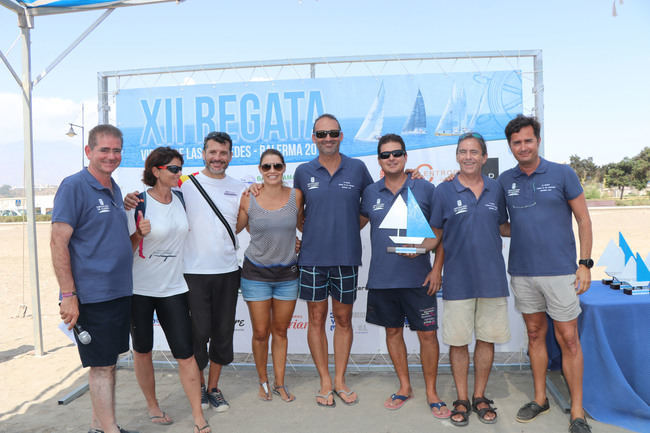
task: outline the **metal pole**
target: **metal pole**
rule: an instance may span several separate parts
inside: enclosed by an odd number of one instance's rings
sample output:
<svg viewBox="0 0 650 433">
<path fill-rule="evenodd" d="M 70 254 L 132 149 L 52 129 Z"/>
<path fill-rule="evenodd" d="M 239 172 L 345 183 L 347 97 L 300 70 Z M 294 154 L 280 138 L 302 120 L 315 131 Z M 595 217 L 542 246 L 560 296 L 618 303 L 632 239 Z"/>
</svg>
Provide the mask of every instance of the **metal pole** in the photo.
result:
<svg viewBox="0 0 650 433">
<path fill-rule="evenodd" d="M 44 354 L 43 347 L 39 281 L 38 270 L 37 245 L 35 218 L 34 191 L 33 156 L 32 107 L 31 55 L 30 31 L 34 22 L 28 22 L 28 18 L 19 16 L 19 20 L 22 38 L 22 71 L 24 135 L 24 158 L 25 192 L 27 208 L 27 222 L 30 280 L 32 291 L 32 311 L 34 330 L 34 352 L 37 357 Z"/>
<path fill-rule="evenodd" d="M 539 151 L 540 156 L 544 156 L 545 143 L 544 138 L 544 99 L 543 68 L 542 51 L 538 50 L 534 57 L 534 81 L 535 103 L 535 116 L 541 125 L 540 137 L 541 141 Z"/>
<path fill-rule="evenodd" d="M 82 102 L 81 119 L 81 136 L 82 140 L 81 153 L 81 168 L 83 171 L 84 165 L 85 142 L 85 131 L 84 124 L 85 126 L 84 119 L 84 105 Z"/>
</svg>

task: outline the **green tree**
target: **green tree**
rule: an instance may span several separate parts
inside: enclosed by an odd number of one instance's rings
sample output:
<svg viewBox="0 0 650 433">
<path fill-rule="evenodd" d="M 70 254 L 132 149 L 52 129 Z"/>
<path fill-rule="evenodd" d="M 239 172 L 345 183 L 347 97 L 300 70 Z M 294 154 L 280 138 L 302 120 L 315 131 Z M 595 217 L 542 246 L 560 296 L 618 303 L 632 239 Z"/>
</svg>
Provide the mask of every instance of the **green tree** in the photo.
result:
<svg viewBox="0 0 650 433">
<path fill-rule="evenodd" d="M 620 193 L 620 197 L 622 200 L 625 187 L 631 185 L 631 176 L 633 165 L 632 160 L 626 157 L 621 161 L 617 163 L 610 163 L 605 168 L 605 182 L 607 186 L 619 188 Z"/>
<path fill-rule="evenodd" d="M 580 158 L 578 155 L 571 155 L 569 164 L 574 170 L 580 179 L 583 184 L 587 181 L 602 181 L 602 176 L 599 176 L 600 172 L 600 167 L 595 164 L 592 157 L 589 157 L 585 159 Z"/>
</svg>

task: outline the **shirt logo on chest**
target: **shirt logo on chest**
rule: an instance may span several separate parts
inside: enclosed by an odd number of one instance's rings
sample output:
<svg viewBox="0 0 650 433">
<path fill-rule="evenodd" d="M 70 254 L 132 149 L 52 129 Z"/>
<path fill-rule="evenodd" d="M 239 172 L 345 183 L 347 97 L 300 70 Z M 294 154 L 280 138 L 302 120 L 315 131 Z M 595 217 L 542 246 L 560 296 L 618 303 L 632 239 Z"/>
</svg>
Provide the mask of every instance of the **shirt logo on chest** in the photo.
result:
<svg viewBox="0 0 650 433">
<path fill-rule="evenodd" d="M 462 202 L 461 200 L 457 200 L 457 205 L 453 210 L 456 215 L 463 213 L 465 213 L 468 211 L 468 207 L 466 204 L 462 204 Z"/>
<path fill-rule="evenodd" d="M 105 213 L 110 212 L 110 206 L 105 204 L 104 203 L 103 199 L 99 198 L 98 197 L 98 202 L 100 204 L 96 206 L 98 213 Z"/>
<path fill-rule="evenodd" d="M 488 209 L 493 211 L 497 211 L 497 205 L 493 202 L 489 202 L 484 204 L 484 206 L 488 208 Z"/>
<path fill-rule="evenodd" d="M 384 209 L 385 205 L 385 204 L 380 201 L 382 200 L 378 198 L 376 202 L 377 203 L 373 205 L 373 211 L 376 211 Z"/>
<path fill-rule="evenodd" d="M 311 177 L 310 180 L 311 181 L 307 184 L 307 188 L 310 190 L 319 188 L 319 183 L 320 182 L 316 181 L 315 177 Z"/>
<path fill-rule="evenodd" d="M 510 198 L 512 196 L 516 196 L 520 195 L 520 188 L 517 188 L 517 187 L 516 183 L 513 182 L 511 188 L 507 190 L 507 194 Z"/>
</svg>

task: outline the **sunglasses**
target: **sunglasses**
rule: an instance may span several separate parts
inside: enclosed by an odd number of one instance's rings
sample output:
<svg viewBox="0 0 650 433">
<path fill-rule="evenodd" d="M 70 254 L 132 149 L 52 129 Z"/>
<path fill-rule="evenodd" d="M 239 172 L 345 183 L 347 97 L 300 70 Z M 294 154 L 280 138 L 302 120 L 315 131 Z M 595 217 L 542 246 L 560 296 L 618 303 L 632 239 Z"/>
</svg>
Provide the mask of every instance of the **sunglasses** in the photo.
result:
<svg viewBox="0 0 650 433">
<path fill-rule="evenodd" d="M 338 138 L 341 132 L 340 130 L 317 130 L 319 131 L 314 131 L 314 135 L 318 138 L 320 139 L 324 138 L 328 135 L 332 138 Z"/>
<path fill-rule="evenodd" d="M 277 171 L 281 171 L 284 167 L 284 164 L 280 163 L 275 163 L 271 164 L 265 163 L 267 164 L 261 164 L 260 167 L 262 171 L 267 172 L 272 168 L 273 168 Z"/>
<path fill-rule="evenodd" d="M 158 169 L 166 169 L 170 172 L 174 174 L 176 174 L 182 171 L 182 166 L 174 165 L 169 165 L 165 166 L 157 166 Z"/>
<path fill-rule="evenodd" d="M 475 138 L 484 142 L 484 139 L 482 135 L 478 133 L 474 132 L 468 132 L 459 136 L 458 143 L 468 138 Z"/>
<path fill-rule="evenodd" d="M 406 151 L 401 149 L 396 149 L 398 150 L 388 151 L 384 151 L 379 153 L 379 158 L 382 159 L 388 159 L 391 155 L 396 158 L 399 158 L 405 155 L 406 155 Z"/>
</svg>

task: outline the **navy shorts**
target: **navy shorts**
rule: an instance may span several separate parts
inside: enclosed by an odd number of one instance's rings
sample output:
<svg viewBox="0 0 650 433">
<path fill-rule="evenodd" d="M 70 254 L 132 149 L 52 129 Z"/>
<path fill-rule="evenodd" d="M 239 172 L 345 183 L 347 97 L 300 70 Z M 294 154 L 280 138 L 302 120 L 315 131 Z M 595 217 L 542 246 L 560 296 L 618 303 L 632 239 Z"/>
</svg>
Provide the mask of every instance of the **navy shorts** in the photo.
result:
<svg viewBox="0 0 650 433">
<path fill-rule="evenodd" d="M 129 351 L 129 331 L 131 312 L 131 296 L 127 296 L 108 301 L 96 303 L 80 304 L 79 309 L 80 314 L 77 323 L 91 335 L 91 342 L 86 345 L 82 344 L 77 340 L 77 345 L 83 367 L 102 367 L 115 365 L 119 354 Z"/>
<path fill-rule="evenodd" d="M 429 296 L 427 292 L 427 287 L 392 289 L 369 289 L 367 303 L 366 322 L 389 328 L 399 328 L 404 326 L 406 317 L 410 329 L 414 331 L 434 331 L 438 329 L 437 322 L 437 301 L 436 294 Z"/>
<path fill-rule="evenodd" d="M 174 359 L 186 359 L 193 356 L 192 329 L 187 293 L 165 297 L 156 297 L 137 295 L 133 295 L 131 311 L 131 332 L 133 348 L 137 353 L 148 353 L 152 351 L 153 345 L 153 315 L 155 310 L 158 321 L 164 333 Z"/>
<path fill-rule="evenodd" d="M 341 303 L 351 305 L 356 299 L 358 275 L 358 266 L 300 266 L 300 279 L 299 298 L 307 301 L 314 302 L 326 301 L 329 296 Z"/>
</svg>

